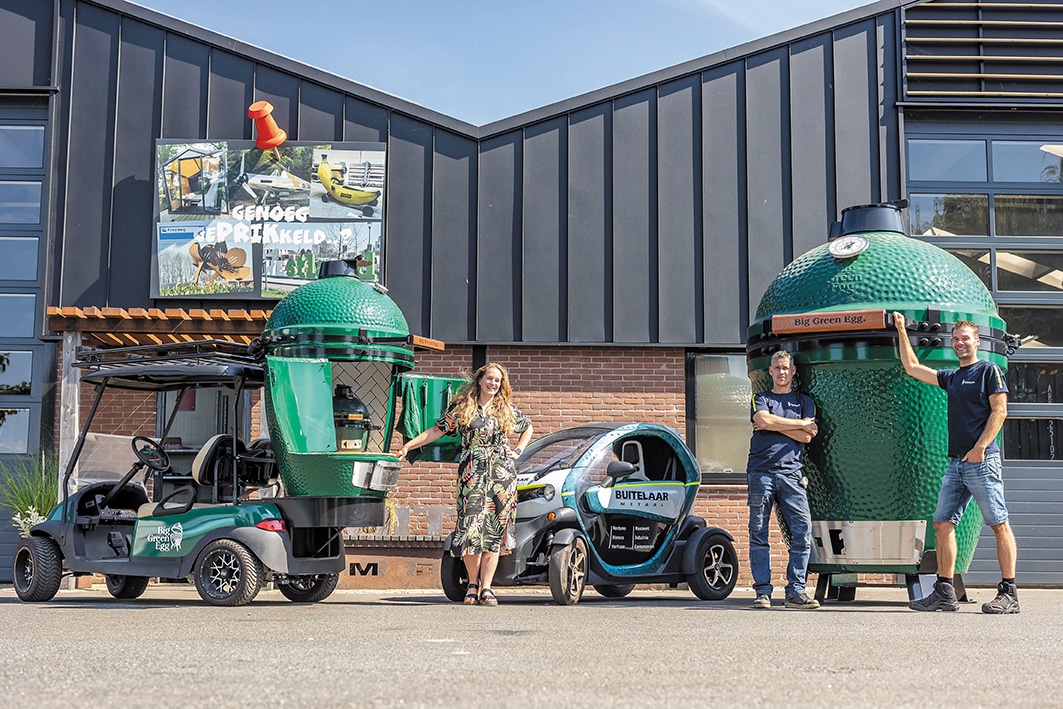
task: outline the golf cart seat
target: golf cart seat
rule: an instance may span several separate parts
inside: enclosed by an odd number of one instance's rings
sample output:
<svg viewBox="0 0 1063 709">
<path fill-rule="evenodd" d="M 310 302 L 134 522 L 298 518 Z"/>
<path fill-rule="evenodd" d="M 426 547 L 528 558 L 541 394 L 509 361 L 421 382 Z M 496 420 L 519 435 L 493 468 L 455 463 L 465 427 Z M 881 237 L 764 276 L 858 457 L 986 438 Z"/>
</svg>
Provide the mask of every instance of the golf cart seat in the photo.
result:
<svg viewBox="0 0 1063 709">
<path fill-rule="evenodd" d="M 276 480 L 277 471 L 269 439 L 258 439 L 249 449 L 240 439 L 235 439 L 235 450 L 233 436 L 226 434 L 217 434 L 207 441 L 193 460 L 191 474 L 198 489 L 211 489 L 210 502 L 231 502 L 246 489 L 256 489 L 272 485 Z"/>
</svg>

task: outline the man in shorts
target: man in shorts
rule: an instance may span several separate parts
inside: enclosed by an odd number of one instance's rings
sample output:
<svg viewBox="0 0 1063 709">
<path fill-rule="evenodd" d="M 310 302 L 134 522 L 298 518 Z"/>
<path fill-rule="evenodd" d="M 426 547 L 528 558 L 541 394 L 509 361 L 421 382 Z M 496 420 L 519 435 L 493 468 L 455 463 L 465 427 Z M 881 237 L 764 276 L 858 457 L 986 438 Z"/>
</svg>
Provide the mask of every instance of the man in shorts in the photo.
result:
<svg viewBox="0 0 1063 709">
<path fill-rule="evenodd" d="M 955 322 L 952 329 L 952 348 L 959 360 L 960 368 L 936 370 L 919 363 L 908 336 L 903 315 L 894 311 L 893 318 L 899 337 L 900 359 L 907 374 L 925 383 L 939 386 L 948 393 L 948 446 L 949 464 L 944 476 L 933 521 L 937 542 L 938 578 L 930 595 L 909 604 L 910 609 L 922 611 L 957 611 L 959 606 L 953 583 L 957 547 L 955 529 L 972 497 L 977 503 L 984 518 L 994 532 L 1002 577 L 996 598 L 982 605 L 983 613 L 1010 614 L 1020 612 L 1015 581 L 1016 542 L 1008 521 L 1001 470 L 1001 455 L 996 439 L 1007 416 L 1007 388 L 1001 371 L 995 364 L 978 359 L 978 326 L 968 321 Z"/>
</svg>

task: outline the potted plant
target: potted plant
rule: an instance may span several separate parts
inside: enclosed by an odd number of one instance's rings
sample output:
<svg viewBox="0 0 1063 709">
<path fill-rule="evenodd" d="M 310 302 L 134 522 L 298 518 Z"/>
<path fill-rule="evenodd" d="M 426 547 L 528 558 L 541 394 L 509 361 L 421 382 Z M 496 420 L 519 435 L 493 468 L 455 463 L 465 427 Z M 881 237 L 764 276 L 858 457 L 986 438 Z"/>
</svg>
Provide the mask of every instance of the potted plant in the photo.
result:
<svg viewBox="0 0 1063 709">
<path fill-rule="evenodd" d="M 12 515 L 12 524 L 17 527 L 22 537 L 28 537 L 30 528 L 45 519 L 45 515 L 54 507 L 58 500 L 58 461 L 54 455 L 43 454 L 38 458 L 27 458 L 6 462 L 0 462 L 0 506 L 10 511 Z"/>
</svg>

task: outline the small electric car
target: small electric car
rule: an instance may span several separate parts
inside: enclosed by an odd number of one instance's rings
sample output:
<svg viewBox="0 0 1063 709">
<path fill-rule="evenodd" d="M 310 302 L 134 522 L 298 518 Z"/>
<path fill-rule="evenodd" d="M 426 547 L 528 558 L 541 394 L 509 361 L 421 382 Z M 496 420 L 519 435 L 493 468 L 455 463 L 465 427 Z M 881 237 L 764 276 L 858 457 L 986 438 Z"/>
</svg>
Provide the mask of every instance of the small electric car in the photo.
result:
<svg viewBox="0 0 1063 709">
<path fill-rule="evenodd" d="M 241 346 L 225 341 L 81 351 L 73 365 L 83 370 L 81 381 L 96 388 L 95 401 L 76 443 L 61 484 L 62 500 L 16 549 L 14 560 L 14 588 L 22 601 L 47 602 L 57 593 L 63 575 L 103 574 L 112 597 L 130 599 L 142 596 L 151 578 L 177 580 L 191 577 L 203 601 L 216 606 L 240 606 L 251 602 L 265 582 L 272 580 L 285 597 L 296 602 L 318 602 L 332 594 L 345 563 L 342 528 L 370 523 L 376 503 L 365 499 L 280 496 L 276 462 L 268 440 L 245 443 L 239 431 L 245 392 L 263 386 L 263 367 Z M 116 391 L 171 392 L 177 397 L 160 436 L 125 437 L 96 435 L 91 429 L 102 397 Z M 211 436 L 180 470 L 164 446 L 184 397 L 192 398 L 192 392 L 219 389 L 226 393 L 216 401 L 232 403 L 222 411 L 228 431 Z M 110 440 L 110 455 L 92 457 L 87 452 L 106 438 Z M 150 474 L 152 493 L 150 500 L 146 483 Z"/>
<path fill-rule="evenodd" d="M 702 600 L 722 600 L 731 594 L 740 572 L 732 535 L 690 514 L 702 476 L 694 457 L 674 428 L 648 423 L 609 423 L 564 429 L 534 440 L 518 461 L 517 521 L 514 532 L 516 549 L 501 558 L 494 582 L 495 586 L 549 585 L 554 601 L 564 606 L 578 603 L 588 582 L 602 596 L 618 599 L 630 593 L 637 584 L 686 584 Z M 469 583 L 463 561 L 450 552 L 452 537 L 445 542 L 441 568 L 442 587 L 449 600 L 462 601 Z"/>
</svg>

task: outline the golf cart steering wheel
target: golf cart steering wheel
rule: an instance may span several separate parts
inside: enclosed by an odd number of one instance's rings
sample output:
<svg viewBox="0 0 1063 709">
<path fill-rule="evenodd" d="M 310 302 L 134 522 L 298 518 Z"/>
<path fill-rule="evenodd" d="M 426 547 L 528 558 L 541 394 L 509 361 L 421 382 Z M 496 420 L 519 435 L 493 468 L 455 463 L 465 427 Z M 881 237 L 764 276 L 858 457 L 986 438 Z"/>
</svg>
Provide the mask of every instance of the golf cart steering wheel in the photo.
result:
<svg viewBox="0 0 1063 709">
<path fill-rule="evenodd" d="M 150 438 L 145 436 L 137 436 L 132 439 L 132 447 L 138 461 L 152 470 L 159 471 L 164 471 L 170 467 L 168 456 L 161 444 Z M 138 447 L 138 443 L 143 444 Z"/>
<path fill-rule="evenodd" d="M 97 502 L 96 507 L 100 510 L 106 507 L 125 486 L 129 484 L 141 467 L 145 466 L 152 470 L 163 471 L 169 468 L 169 461 L 168 456 L 160 444 L 152 439 L 144 436 L 137 436 L 132 439 L 131 445 L 138 461 L 132 465 L 130 470 Z"/>
</svg>

